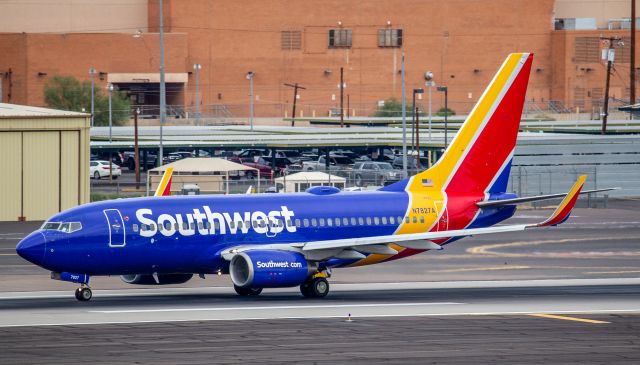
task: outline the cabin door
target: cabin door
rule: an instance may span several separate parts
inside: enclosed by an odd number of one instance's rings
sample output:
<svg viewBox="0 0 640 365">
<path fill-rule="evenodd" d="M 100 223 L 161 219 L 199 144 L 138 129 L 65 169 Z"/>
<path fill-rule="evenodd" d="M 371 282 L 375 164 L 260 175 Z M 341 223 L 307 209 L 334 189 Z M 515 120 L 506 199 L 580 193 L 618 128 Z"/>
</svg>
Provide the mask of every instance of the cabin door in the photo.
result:
<svg viewBox="0 0 640 365">
<path fill-rule="evenodd" d="M 108 227 L 109 233 L 109 247 L 124 247 L 126 243 L 125 228 L 122 216 L 119 210 L 115 209 L 105 209 L 104 212 L 106 219 Z"/>
</svg>

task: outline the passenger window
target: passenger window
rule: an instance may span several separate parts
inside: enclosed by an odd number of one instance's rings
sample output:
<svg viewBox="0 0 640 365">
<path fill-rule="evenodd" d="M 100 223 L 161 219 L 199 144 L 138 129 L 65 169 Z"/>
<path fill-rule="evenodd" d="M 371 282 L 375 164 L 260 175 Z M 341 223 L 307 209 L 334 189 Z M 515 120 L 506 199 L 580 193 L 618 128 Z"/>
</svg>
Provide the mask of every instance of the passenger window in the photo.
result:
<svg viewBox="0 0 640 365">
<path fill-rule="evenodd" d="M 204 228 L 203 223 L 204 222 L 198 222 L 198 229 L 201 230 Z"/>
<path fill-rule="evenodd" d="M 405 218 L 405 223 L 408 223 L 406 224 L 410 223 L 410 219 L 407 215 Z"/>
<path fill-rule="evenodd" d="M 220 229 L 220 223 L 219 221 L 215 221 L 214 224 L 215 229 L 218 230 Z"/>
<path fill-rule="evenodd" d="M 195 224 L 194 222 L 190 222 L 190 229 L 193 230 L 195 229 Z"/>
<path fill-rule="evenodd" d="M 381 219 L 383 225 L 386 225 L 387 223 L 387 217 L 385 216 L 384 215 Z"/>
<path fill-rule="evenodd" d="M 287 220 L 287 227 L 293 227 L 293 223 L 292 220 Z"/>
<path fill-rule="evenodd" d="M 211 222 L 209 221 L 207 221 L 205 227 L 210 230 L 211 228 Z"/>
<path fill-rule="evenodd" d="M 371 225 L 372 224 L 372 220 L 371 217 L 366 217 L 366 221 L 367 225 Z"/>
<path fill-rule="evenodd" d="M 351 224 L 352 226 L 356 226 L 357 224 L 356 219 L 355 217 L 351 217 Z"/>
<path fill-rule="evenodd" d="M 364 219 L 361 217 L 359 217 L 358 220 L 359 225 L 364 225 Z"/>
<path fill-rule="evenodd" d="M 188 228 L 188 224 L 187 222 L 183 222 L 182 225 L 183 230 L 187 230 Z"/>
<path fill-rule="evenodd" d="M 229 227 L 230 229 L 234 229 L 235 227 L 235 221 L 231 221 L 230 223 L 229 221 Z"/>
<path fill-rule="evenodd" d="M 159 224 L 158 227 L 158 231 L 162 232 L 164 230 L 164 226 Z"/>
<path fill-rule="evenodd" d="M 341 220 L 340 218 L 336 218 L 335 221 L 335 226 L 339 227 L 340 225 L 341 227 Z"/>
<path fill-rule="evenodd" d="M 281 220 L 277 220 L 277 225 L 278 227 L 282 227 L 284 226 L 284 222 Z"/>
<path fill-rule="evenodd" d="M 374 217 L 374 223 L 375 225 L 379 225 L 380 221 L 378 217 Z"/>
<path fill-rule="evenodd" d="M 258 228 L 258 222 L 257 220 L 252 222 L 253 223 L 253 227 L 254 229 Z"/>
<path fill-rule="evenodd" d="M 312 226 L 316 227 L 317 226 L 317 222 L 316 218 L 312 218 L 311 221 Z"/>
<path fill-rule="evenodd" d="M 301 223 L 300 219 L 296 219 L 295 222 L 296 227 L 300 228 L 301 227 Z"/>
<path fill-rule="evenodd" d="M 327 218 L 327 224 L 330 228 L 331 227 L 333 226 L 333 219 L 331 218 Z"/>
<path fill-rule="evenodd" d="M 304 227 L 309 227 L 309 220 L 305 218 L 303 221 L 304 223 Z"/>
<path fill-rule="evenodd" d="M 390 224 L 395 224 L 395 218 L 394 216 L 390 216 L 389 219 Z"/>
<path fill-rule="evenodd" d="M 413 216 L 413 222 L 414 224 L 417 223 L 417 217 L 415 216 Z"/>
<path fill-rule="evenodd" d="M 420 223 L 424 223 L 425 222 L 424 217 L 425 216 L 420 216 Z"/>
<path fill-rule="evenodd" d="M 258 223 L 261 228 L 264 228 L 266 225 L 264 220 L 259 220 Z"/>
<path fill-rule="evenodd" d="M 173 224 L 175 231 L 178 231 L 179 229 L 179 224 L 176 222 L 177 223 Z"/>
<path fill-rule="evenodd" d="M 325 225 L 325 219 L 323 218 L 319 218 L 319 225 L 320 227 L 324 227 Z"/>
<path fill-rule="evenodd" d="M 133 232 L 138 232 L 138 224 L 133 224 L 132 229 L 133 227 Z"/>
</svg>

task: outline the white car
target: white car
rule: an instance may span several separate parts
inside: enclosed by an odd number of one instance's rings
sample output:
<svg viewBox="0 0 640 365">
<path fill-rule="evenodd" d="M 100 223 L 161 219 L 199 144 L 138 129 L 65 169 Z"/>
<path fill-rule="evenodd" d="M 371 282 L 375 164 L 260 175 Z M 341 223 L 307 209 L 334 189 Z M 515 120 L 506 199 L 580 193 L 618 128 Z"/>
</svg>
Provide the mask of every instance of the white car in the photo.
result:
<svg viewBox="0 0 640 365">
<path fill-rule="evenodd" d="M 99 179 L 103 177 L 108 177 L 110 169 L 109 161 L 99 160 L 95 160 L 90 162 L 90 178 Z M 112 178 L 117 179 L 122 173 L 120 166 L 113 163 L 111 165 Z"/>
</svg>

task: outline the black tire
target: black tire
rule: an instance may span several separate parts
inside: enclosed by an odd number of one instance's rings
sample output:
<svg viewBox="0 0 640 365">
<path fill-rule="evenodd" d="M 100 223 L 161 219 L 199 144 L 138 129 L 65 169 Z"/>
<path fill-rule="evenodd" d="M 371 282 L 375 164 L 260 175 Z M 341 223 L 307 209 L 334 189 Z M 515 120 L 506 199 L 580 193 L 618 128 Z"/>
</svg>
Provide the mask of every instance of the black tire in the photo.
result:
<svg viewBox="0 0 640 365">
<path fill-rule="evenodd" d="M 255 175 L 253 172 L 247 172 L 246 175 L 245 175 L 248 180 L 254 180 L 256 176 Z"/>
<path fill-rule="evenodd" d="M 76 298 L 80 301 L 87 301 L 91 300 L 92 296 L 92 292 L 90 288 L 85 287 L 83 288 L 78 288 L 76 291 Z"/>
<path fill-rule="evenodd" d="M 119 176 L 112 176 L 113 181 L 114 180 L 118 179 Z"/>
<path fill-rule="evenodd" d="M 241 287 L 234 285 L 234 289 L 238 295 L 243 296 L 256 296 L 260 294 L 262 292 L 263 288 L 259 288 Z"/>
<path fill-rule="evenodd" d="M 321 298 L 326 296 L 329 292 L 329 284 L 327 280 L 324 278 L 321 277 L 313 279 L 313 280 L 310 285 L 309 290 L 312 294 L 313 297 Z"/>
<path fill-rule="evenodd" d="M 300 287 L 300 291 L 303 296 L 307 298 L 313 297 L 313 294 L 310 289 L 310 281 L 308 280 L 301 284 Z"/>
<path fill-rule="evenodd" d="M 358 174 L 355 177 L 355 182 L 356 186 L 361 187 L 363 182 L 362 176 Z"/>
<path fill-rule="evenodd" d="M 134 159 L 128 159 L 128 163 L 127 164 L 128 170 L 133 171 L 131 170 L 135 170 L 135 166 Z"/>
<path fill-rule="evenodd" d="M 94 179 L 99 180 L 100 178 L 100 173 L 97 171 L 95 171 L 94 175 Z"/>
<path fill-rule="evenodd" d="M 383 176 L 381 179 L 380 184 L 381 186 L 385 186 L 387 181 L 386 177 Z"/>
</svg>

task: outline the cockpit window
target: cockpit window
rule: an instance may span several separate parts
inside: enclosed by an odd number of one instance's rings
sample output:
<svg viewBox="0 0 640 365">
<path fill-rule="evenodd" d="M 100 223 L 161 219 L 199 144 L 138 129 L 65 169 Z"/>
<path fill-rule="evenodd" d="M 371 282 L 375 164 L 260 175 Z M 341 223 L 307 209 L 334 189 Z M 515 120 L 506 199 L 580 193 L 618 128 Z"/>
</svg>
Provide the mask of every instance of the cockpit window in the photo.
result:
<svg viewBox="0 0 640 365">
<path fill-rule="evenodd" d="M 71 233 L 82 229 L 82 224 L 79 222 L 45 222 L 41 228 L 41 229 L 46 230 L 54 230 L 66 233 Z"/>
<path fill-rule="evenodd" d="M 43 230 L 58 230 L 61 224 L 60 222 L 45 222 L 41 228 Z"/>
</svg>

